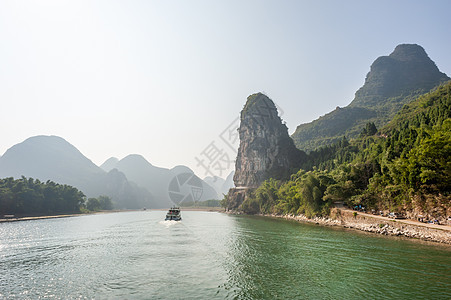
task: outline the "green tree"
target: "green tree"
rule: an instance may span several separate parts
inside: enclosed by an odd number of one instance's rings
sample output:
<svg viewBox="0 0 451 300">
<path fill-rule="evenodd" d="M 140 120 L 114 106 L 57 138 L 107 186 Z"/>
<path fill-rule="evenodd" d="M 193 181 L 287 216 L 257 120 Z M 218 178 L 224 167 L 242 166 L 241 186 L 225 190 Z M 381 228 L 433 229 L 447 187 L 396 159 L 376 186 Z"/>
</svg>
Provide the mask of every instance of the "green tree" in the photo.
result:
<svg viewBox="0 0 451 300">
<path fill-rule="evenodd" d="M 375 135 L 377 133 L 377 129 L 374 123 L 372 122 L 368 122 L 365 127 L 362 131 L 360 135 L 360 137 L 371 136 Z"/>
<path fill-rule="evenodd" d="M 111 198 L 107 196 L 102 195 L 98 197 L 98 199 L 101 211 L 102 210 L 112 210 L 113 208 L 113 206 Z"/>
<path fill-rule="evenodd" d="M 101 205 L 99 200 L 96 198 L 90 198 L 87 200 L 86 207 L 87 209 L 91 211 L 97 211 L 101 209 Z"/>
</svg>

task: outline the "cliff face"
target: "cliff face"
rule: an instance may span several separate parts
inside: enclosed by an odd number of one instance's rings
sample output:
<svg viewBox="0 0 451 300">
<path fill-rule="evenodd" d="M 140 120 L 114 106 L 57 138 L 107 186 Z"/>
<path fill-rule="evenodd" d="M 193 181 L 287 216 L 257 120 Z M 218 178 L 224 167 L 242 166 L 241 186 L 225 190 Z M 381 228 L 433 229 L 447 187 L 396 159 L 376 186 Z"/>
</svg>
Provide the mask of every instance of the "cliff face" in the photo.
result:
<svg viewBox="0 0 451 300">
<path fill-rule="evenodd" d="M 236 188 L 256 188 L 264 181 L 270 178 L 274 178 L 279 179 L 286 178 L 300 167 L 301 163 L 306 154 L 296 148 L 293 141 L 288 134 L 288 130 L 279 117 L 277 109 L 273 101 L 263 94 L 257 93 L 248 97 L 246 104 L 241 113 L 241 121 L 239 129 L 240 144 L 236 161 L 234 180 Z"/>
</svg>

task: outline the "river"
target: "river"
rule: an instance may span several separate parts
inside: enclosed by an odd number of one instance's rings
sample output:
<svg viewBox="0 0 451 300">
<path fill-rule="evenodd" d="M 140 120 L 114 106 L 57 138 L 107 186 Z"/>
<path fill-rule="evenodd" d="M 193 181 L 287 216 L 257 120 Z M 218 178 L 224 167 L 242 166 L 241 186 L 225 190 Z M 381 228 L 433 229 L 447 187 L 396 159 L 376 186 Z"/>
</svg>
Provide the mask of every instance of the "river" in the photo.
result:
<svg viewBox="0 0 451 300">
<path fill-rule="evenodd" d="M 382 299 L 451 299 L 451 250 L 449 246 L 376 235 L 338 228 L 332 228 L 262 217 L 236 216 L 212 212 L 182 211 L 182 222 L 164 221 L 165 211 L 142 211 L 89 215 L 65 218 L 6 223 L 0 223 L 0 298 L 23 299 L 51 298 L 142 299 Z"/>
</svg>

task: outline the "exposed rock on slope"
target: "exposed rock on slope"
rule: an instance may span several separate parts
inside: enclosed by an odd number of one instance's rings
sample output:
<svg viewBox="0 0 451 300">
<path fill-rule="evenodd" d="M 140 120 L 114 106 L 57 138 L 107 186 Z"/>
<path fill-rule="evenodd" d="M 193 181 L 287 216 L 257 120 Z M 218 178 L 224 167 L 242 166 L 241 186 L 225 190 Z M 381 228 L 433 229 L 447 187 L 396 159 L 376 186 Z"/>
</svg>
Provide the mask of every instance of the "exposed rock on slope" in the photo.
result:
<svg viewBox="0 0 451 300">
<path fill-rule="evenodd" d="M 246 104 L 241 113 L 241 121 L 239 129 L 240 144 L 236 161 L 234 180 L 236 188 L 230 190 L 228 196 L 229 208 L 233 209 L 238 207 L 245 198 L 247 189 L 252 189 L 256 188 L 264 181 L 270 178 L 281 179 L 286 179 L 295 171 L 300 168 L 302 162 L 305 158 L 306 154 L 296 148 L 292 140 L 288 134 L 288 128 L 282 122 L 278 114 L 277 109 L 272 100 L 262 93 L 257 93 L 248 97 Z"/>
<path fill-rule="evenodd" d="M 434 87 L 450 79 L 447 75 L 439 71 L 436 65 L 428 56 L 425 51 L 421 46 L 414 44 L 403 44 L 397 46 L 393 52 L 388 56 L 382 56 L 376 59 L 371 66 L 370 72 L 367 75 L 364 85 L 356 92 L 355 98 L 349 106 L 358 107 L 366 107 L 383 106 L 390 103 L 390 98 L 409 94 L 421 90 L 421 94 L 430 90 Z"/>
<path fill-rule="evenodd" d="M 411 102 L 417 96 L 427 92 L 436 86 L 450 79 L 447 75 L 440 71 L 421 46 L 413 44 L 403 44 L 397 46 L 390 55 L 377 58 L 372 65 L 364 84 L 356 93 L 354 99 L 349 106 L 335 110 L 310 123 L 299 125 L 292 136 L 297 147 L 305 151 L 312 151 L 323 145 L 329 145 L 341 139 L 344 135 L 350 138 L 357 137 L 367 122 L 373 122 L 379 128 L 388 123 L 401 108 L 405 104 Z"/>
<path fill-rule="evenodd" d="M 305 157 L 305 153 L 297 149 L 294 144 L 288 133 L 288 128 L 282 122 L 278 114 L 277 109 L 272 100 L 262 93 L 257 93 L 248 97 L 246 104 L 241 113 L 241 121 L 239 129 L 240 144 L 236 161 L 236 166 L 234 180 L 236 187 L 245 187 L 256 188 L 265 180 L 271 178 L 286 178 L 300 167 L 302 159 Z"/>
</svg>

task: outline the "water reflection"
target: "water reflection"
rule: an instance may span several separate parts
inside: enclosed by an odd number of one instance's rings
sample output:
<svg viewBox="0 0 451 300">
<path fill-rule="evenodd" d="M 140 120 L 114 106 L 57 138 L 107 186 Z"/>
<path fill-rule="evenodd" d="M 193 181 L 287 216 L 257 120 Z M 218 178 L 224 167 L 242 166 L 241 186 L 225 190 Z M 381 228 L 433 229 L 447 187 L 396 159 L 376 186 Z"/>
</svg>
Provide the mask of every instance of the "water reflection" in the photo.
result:
<svg viewBox="0 0 451 300">
<path fill-rule="evenodd" d="M 225 265 L 229 277 L 224 286 L 230 298 L 249 299 L 293 298 L 326 299 L 345 298 L 349 299 L 378 298 L 423 297 L 442 298 L 450 295 L 451 281 L 451 258 L 449 250 L 427 246 L 414 242 L 363 234 L 311 225 L 257 217 L 236 217 L 234 238 L 229 245 L 229 259 Z"/>
</svg>

